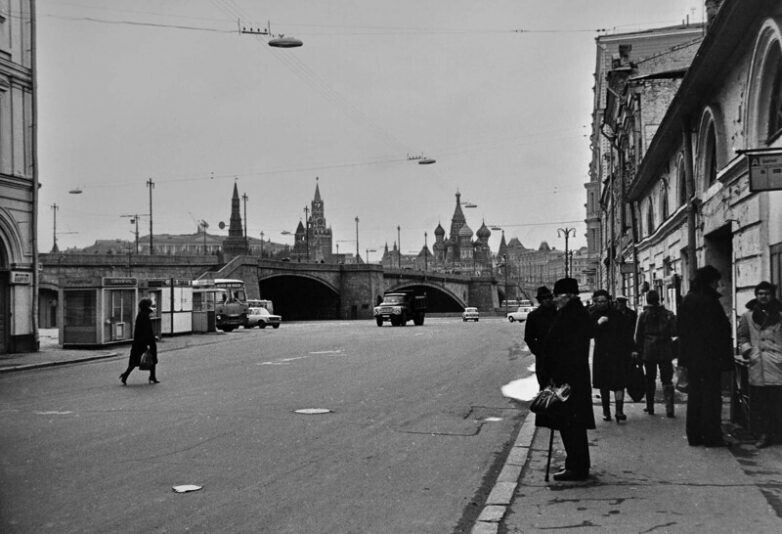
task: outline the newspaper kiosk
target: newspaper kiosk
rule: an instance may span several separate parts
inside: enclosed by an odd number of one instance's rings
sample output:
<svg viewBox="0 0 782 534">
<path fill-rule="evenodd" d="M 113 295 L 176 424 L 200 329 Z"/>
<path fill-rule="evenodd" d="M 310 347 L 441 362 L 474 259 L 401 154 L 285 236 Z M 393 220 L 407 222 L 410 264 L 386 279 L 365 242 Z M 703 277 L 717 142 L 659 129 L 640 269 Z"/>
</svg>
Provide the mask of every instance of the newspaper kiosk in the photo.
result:
<svg viewBox="0 0 782 534">
<path fill-rule="evenodd" d="M 157 322 L 156 335 L 173 335 L 193 332 L 193 290 L 190 280 L 166 279 L 145 280 L 141 282 L 143 296 L 151 299 L 156 310 Z M 155 325 L 153 321 L 153 330 Z"/>
<path fill-rule="evenodd" d="M 117 343 L 124 343 L 132 341 L 134 323 L 138 298 L 138 282 L 136 278 L 128 277 L 89 277 L 66 279 L 60 292 L 60 300 L 63 304 L 60 338 L 63 347 L 97 347 Z"/>
</svg>

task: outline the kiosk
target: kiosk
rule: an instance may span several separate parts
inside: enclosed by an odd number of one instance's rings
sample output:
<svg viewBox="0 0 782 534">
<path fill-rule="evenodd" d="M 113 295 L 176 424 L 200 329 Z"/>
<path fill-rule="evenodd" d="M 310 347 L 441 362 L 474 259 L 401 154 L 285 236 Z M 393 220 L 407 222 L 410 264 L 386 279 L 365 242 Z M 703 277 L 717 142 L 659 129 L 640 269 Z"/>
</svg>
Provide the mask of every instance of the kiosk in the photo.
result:
<svg viewBox="0 0 782 534">
<path fill-rule="evenodd" d="M 156 309 L 157 321 L 153 321 L 153 327 L 156 335 L 172 335 L 193 332 L 193 288 L 189 280 L 169 279 L 141 280 L 141 292 L 143 296 L 152 299 L 153 305 Z"/>
<path fill-rule="evenodd" d="M 60 323 L 60 340 L 63 347 L 98 347 L 115 343 L 124 343 L 132 341 L 134 323 L 138 298 L 138 283 L 137 278 L 109 277 L 66 278 L 61 289 L 59 298 L 63 305 L 62 309 L 63 319 Z"/>
</svg>

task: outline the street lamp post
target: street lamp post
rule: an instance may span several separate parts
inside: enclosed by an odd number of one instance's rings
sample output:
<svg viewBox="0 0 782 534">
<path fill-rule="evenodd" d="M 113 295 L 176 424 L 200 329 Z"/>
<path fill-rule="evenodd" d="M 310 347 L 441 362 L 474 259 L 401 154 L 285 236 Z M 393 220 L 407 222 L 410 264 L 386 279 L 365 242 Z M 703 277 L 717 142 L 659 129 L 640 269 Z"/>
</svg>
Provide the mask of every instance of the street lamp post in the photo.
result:
<svg viewBox="0 0 782 534">
<path fill-rule="evenodd" d="M 260 256 L 262 260 L 263 258 L 263 245 L 264 233 L 262 230 L 260 233 L 261 240 L 260 247 Z"/>
<path fill-rule="evenodd" d="M 154 254 L 153 239 L 153 220 L 152 197 L 152 191 L 155 185 L 151 177 L 146 183 L 149 190 L 149 245 L 150 247 L 149 254 L 152 255 Z"/>
<path fill-rule="evenodd" d="M 507 255 L 503 255 L 504 275 L 505 283 L 504 281 L 505 291 L 505 311 L 506 317 L 509 311 L 508 306 L 508 266 Z"/>
<path fill-rule="evenodd" d="M 359 257 L 359 217 L 357 216 L 355 217 L 356 231 L 356 263 L 358 263 Z"/>
<path fill-rule="evenodd" d="M 557 229 L 558 236 L 562 236 L 564 233 L 565 243 L 565 278 L 570 277 L 569 268 L 568 251 L 569 253 L 568 242 L 571 230 L 574 238 L 576 235 L 576 229 L 573 227 L 566 227 L 562 228 Z"/>
<path fill-rule="evenodd" d="M 243 201 L 244 215 L 244 235 L 245 241 L 247 238 L 247 201 L 249 197 L 246 193 L 243 193 L 242 197 Z"/>
<path fill-rule="evenodd" d="M 424 259 L 425 261 L 425 272 L 429 271 L 428 270 L 428 240 L 428 236 L 427 232 L 424 233 L 425 239 Z"/>
<path fill-rule="evenodd" d="M 402 247 L 401 246 L 401 229 L 400 225 L 397 226 L 398 236 L 398 265 L 399 269 L 401 269 L 401 265 L 402 255 L 401 251 Z"/>
<path fill-rule="evenodd" d="M 308 262 L 310 258 L 309 241 L 309 209 L 306 205 L 304 208 L 305 214 L 305 232 L 306 252 L 306 256 Z"/>
</svg>

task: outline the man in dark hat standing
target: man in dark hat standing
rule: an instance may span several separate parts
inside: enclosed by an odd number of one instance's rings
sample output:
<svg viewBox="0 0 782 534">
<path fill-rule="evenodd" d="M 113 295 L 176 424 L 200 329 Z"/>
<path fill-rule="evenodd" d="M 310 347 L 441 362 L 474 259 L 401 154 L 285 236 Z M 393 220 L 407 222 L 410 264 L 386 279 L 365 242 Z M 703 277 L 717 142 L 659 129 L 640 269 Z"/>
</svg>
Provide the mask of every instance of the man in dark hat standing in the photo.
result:
<svg viewBox="0 0 782 534">
<path fill-rule="evenodd" d="M 697 270 L 690 289 L 679 308 L 678 325 L 680 348 L 678 365 L 688 370 L 689 387 L 686 416 L 686 434 L 690 446 L 723 446 L 732 444 L 722 435 L 721 424 L 722 403 L 721 392 L 721 373 L 733 367 L 733 349 L 731 325 L 719 300 L 720 296 L 718 289 L 722 275 L 713 266 L 707 265 Z"/>
<path fill-rule="evenodd" d="M 557 310 L 554 320 L 544 343 L 545 371 L 550 380 L 556 385 L 569 384 L 571 391 L 563 416 L 550 426 L 559 430 L 566 452 L 565 468 L 553 476 L 556 481 L 586 480 L 589 476 L 590 460 L 587 437 L 587 429 L 595 429 L 595 420 L 592 406 L 589 364 L 589 354 L 591 327 L 589 314 L 579 299 L 578 282 L 572 278 L 564 278 L 557 281 L 554 287 L 554 300 Z"/>
<path fill-rule="evenodd" d="M 525 331 L 524 340 L 530 351 L 535 357 L 535 370 L 540 389 L 545 388 L 548 384 L 548 378 L 545 373 L 544 354 L 544 348 L 545 338 L 553 322 L 556 313 L 556 309 L 551 291 L 545 286 L 541 286 L 537 290 L 536 298 L 539 304 L 537 308 L 529 313 L 525 326 Z"/>
</svg>

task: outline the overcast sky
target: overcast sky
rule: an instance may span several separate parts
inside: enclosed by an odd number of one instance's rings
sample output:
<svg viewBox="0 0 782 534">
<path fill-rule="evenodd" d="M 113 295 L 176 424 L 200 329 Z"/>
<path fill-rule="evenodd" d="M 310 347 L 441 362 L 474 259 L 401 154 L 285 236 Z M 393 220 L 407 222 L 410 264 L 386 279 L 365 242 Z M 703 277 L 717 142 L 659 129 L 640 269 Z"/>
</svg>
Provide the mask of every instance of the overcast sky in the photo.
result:
<svg viewBox="0 0 782 534">
<path fill-rule="evenodd" d="M 247 196 L 248 235 L 293 243 L 282 231 L 294 231 L 312 198 L 318 176 L 326 217 L 341 252 L 354 252 L 358 216 L 360 252 L 376 259 L 386 243 L 392 248 L 400 225 L 402 252 L 420 252 L 426 231 L 430 248 L 438 221 L 448 230 L 457 192 L 479 207 L 463 210 L 474 232 L 482 223 L 505 227 L 507 241 L 516 236 L 529 248 L 543 241 L 563 249 L 557 227 L 576 227 L 577 235 L 570 245 L 584 245 L 584 182 L 588 181 L 589 133 L 597 29 L 615 33 L 678 24 L 689 15 L 692 22 L 703 20 L 702 0 L 505 0 L 302 0 L 38 0 L 39 151 L 41 191 L 39 220 L 41 252 L 52 249 L 52 203 L 58 204 L 57 225 L 59 249 L 92 244 L 97 239 L 132 239 L 133 226 L 122 214 L 149 213 L 148 178 L 153 180 L 154 233 L 193 233 L 202 218 L 219 235 L 218 222 L 229 221 L 233 183 Z M 237 20 L 244 26 L 261 26 L 302 39 L 304 47 L 286 50 L 268 47 L 266 37 L 239 34 Z M 422 154 L 437 160 L 435 165 L 419 165 L 408 157 Z M 496 253 L 501 232 L 493 232 L 490 244 Z M 140 233 L 148 234 L 148 220 L 144 217 Z"/>
</svg>

